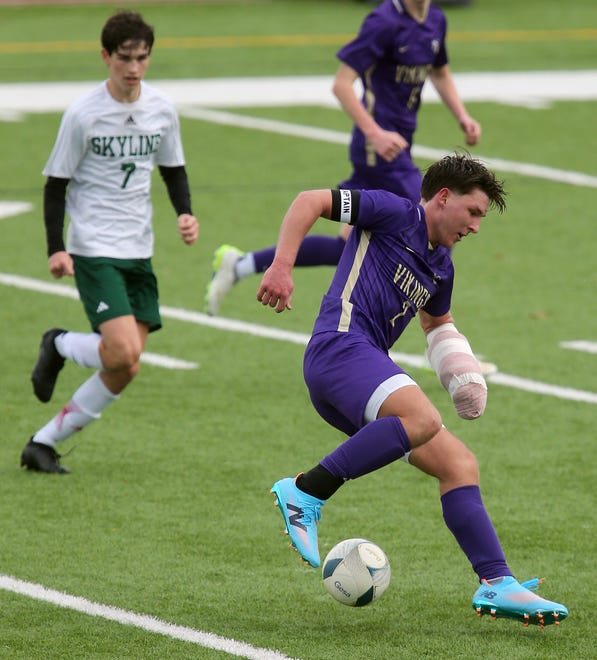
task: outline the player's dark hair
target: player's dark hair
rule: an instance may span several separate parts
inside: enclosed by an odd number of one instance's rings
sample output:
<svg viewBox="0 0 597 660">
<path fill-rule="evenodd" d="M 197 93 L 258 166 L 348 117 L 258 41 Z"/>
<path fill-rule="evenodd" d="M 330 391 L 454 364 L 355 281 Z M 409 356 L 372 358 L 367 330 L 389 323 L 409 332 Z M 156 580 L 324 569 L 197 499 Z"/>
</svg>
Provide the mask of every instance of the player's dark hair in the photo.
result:
<svg viewBox="0 0 597 660">
<path fill-rule="evenodd" d="M 445 156 L 433 164 L 427 169 L 423 178 L 421 193 L 423 199 L 430 200 L 441 188 L 447 188 L 461 195 L 467 194 L 476 189 L 483 191 L 488 197 L 491 205 L 497 208 L 501 214 L 506 208 L 505 197 L 506 193 L 503 186 L 503 181 L 498 180 L 493 172 L 487 169 L 485 165 L 467 153 L 454 153 Z"/>
<path fill-rule="evenodd" d="M 144 42 L 150 53 L 154 42 L 154 29 L 144 21 L 142 16 L 137 12 L 130 10 L 123 9 L 115 12 L 108 20 L 103 27 L 101 35 L 101 44 L 110 55 L 126 42 L 133 46 L 138 46 Z"/>
</svg>

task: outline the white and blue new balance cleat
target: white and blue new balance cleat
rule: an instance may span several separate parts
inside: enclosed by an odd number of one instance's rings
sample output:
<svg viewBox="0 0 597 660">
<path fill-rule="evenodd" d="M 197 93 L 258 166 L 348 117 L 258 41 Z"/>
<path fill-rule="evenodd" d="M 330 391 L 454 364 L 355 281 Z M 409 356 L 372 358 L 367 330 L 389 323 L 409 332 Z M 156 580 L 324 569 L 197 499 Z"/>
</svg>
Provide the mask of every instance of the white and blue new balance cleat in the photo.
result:
<svg viewBox="0 0 597 660">
<path fill-rule="evenodd" d="M 480 617 L 488 613 L 493 619 L 502 618 L 509 618 L 521 621 L 526 627 L 530 624 L 537 625 L 541 628 L 551 624 L 558 624 L 568 616 L 568 610 L 564 605 L 544 599 L 532 592 L 539 588 L 542 579 L 536 578 L 520 583 L 512 575 L 484 581 L 474 595 L 472 605 Z"/>
<path fill-rule="evenodd" d="M 296 485 L 294 478 L 285 478 L 275 483 L 269 491 L 276 495 L 276 504 L 282 513 L 286 528 L 286 532 L 290 538 L 292 546 L 297 550 L 303 561 L 314 567 L 320 566 L 320 557 L 318 547 L 317 524 L 321 517 L 321 506 L 326 502 L 300 490 Z"/>
</svg>

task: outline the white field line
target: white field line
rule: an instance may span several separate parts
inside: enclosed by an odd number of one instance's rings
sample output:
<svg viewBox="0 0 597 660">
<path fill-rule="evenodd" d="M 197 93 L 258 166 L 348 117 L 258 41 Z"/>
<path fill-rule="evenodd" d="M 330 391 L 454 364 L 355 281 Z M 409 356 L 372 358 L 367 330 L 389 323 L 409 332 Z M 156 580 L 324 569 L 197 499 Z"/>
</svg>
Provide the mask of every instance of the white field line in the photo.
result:
<svg viewBox="0 0 597 660">
<path fill-rule="evenodd" d="M 575 340 L 573 341 L 564 341 L 559 343 L 559 346 L 563 348 L 585 352 L 595 354 L 597 354 L 597 342 L 593 341 L 583 340 Z"/>
<path fill-rule="evenodd" d="M 169 369 L 186 370 L 193 370 L 199 368 L 199 364 L 198 363 L 171 357 L 169 356 L 144 351 L 141 356 L 141 361 L 145 363 Z"/>
<path fill-rule="evenodd" d="M 218 123 L 336 143 L 347 144 L 349 137 L 347 133 L 234 114 L 208 108 L 220 107 L 231 108 L 306 105 L 339 108 L 338 102 L 331 92 L 333 76 L 291 76 L 284 77 L 158 80 L 148 81 L 172 97 L 182 116 Z M 597 99 L 597 70 L 573 71 L 481 72 L 454 74 L 455 83 L 464 102 L 491 102 L 523 106 L 539 110 L 556 101 L 589 101 Z M 19 121 L 25 113 L 63 112 L 69 104 L 99 83 L 86 82 L 12 83 L 0 84 L 0 121 Z M 479 156 L 491 167 L 503 171 L 574 185 L 597 188 L 597 177 L 578 172 Z M 449 151 L 415 145 L 412 152 L 415 157 L 436 160 Z M 423 103 L 440 103 L 441 99 L 431 84 L 423 87 Z"/>
<path fill-rule="evenodd" d="M 147 79 L 150 83 L 169 95 L 178 107 L 193 106 L 223 108 L 293 106 L 317 106 L 340 109 L 340 105 L 332 92 L 333 75 L 306 75 L 302 76 L 285 76 L 173 79 Z M 581 102 L 597 100 L 597 69 L 560 71 L 476 72 L 454 73 L 454 81 L 463 102 L 494 103 L 524 107 L 539 111 L 557 101 L 576 101 Z M 71 102 L 97 85 L 99 81 L 0 83 L 0 116 L 8 120 L 18 120 L 21 115 L 27 113 L 63 112 Z M 422 103 L 442 103 L 432 83 L 423 86 Z M 358 95 L 362 88 L 358 80 L 354 85 Z"/>
<path fill-rule="evenodd" d="M 0 575 L 0 589 L 56 605 L 60 607 L 131 626 L 203 647 L 224 652 L 237 657 L 255 660 L 292 660 L 287 656 L 275 650 L 262 648 L 207 632 L 172 624 L 153 617 L 105 605 L 47 588 L 39 584 L 27 582 L 5 575 Z"/>
<path fill-rule="evenodd" d="M 593 404 L 597 404 L 597 393 L 579 390 L 567 387 L 549 384 L 521 377 L 506 374 L 499 372 L 486 376 L 487 381 L 496 384 L 532 393 L 556 397 L 557 398 Z"/>
<path fill-rule="evenodd" d="M 46 282 L 29 278 L 3 273 L 0 278 L 2 284 L 35 291 L 69 298 L 79 300 L 79 295 L 77 289 L 69 285 Z M 170 369 L 187 370 L 195 369 L 199 367 L 198 363 L 153 353 L 144 352 L 141 356 L 141 361 L 152 365 Z"/>
<path fill-rule="evenodd" d="M 273 340 L 289 342 L 305 346 L 309 338 L 308 334 L 274 328 L 222 317 L 213 317 L 200 312 L 165 306 L 160 306 L 160 312 L 164 317 L 211 328 L 241 333 Z M 488 382 L 525 391 L 573 401 L 597 404 L 597 393 L 579 390 L 567 387 L 539 382 L 529 379 L 497 372 L 486 376 Z M 0 273 L 0 284 L 35 291 L 74 298 L 79 298 L 76 289 L 72 286 L 51 283 L 16 275 Z M 417 368 L 428 368 L 424 356 L 390 351 L 390 356 L 399 364 Z"/>
<path fill-rule="evenodd" d="M 229 112 L 196 107 L 190 108 L 183 107 L 180 111 L 181 116 L 219 124 L 251 129 L 320 141 L 345 145 L 349 144 L 350 138 L 349 134 L 339 131 L 295 124 L 287 122 L 242 115 Z M 597 188 L 597 177 L 578 172 L 565 170 L 527 163 L 523 163 L 476 155 L 481 160 L 494 169 L 557 182 L 586 187 Z M 416 145 L 412 147 L 412 156 L 434 160 L 439 159 L 451 150 L 444 150 Z"/>
<path fill-rule="evenodd" d="M 34 208 L 32 203 L 17 201 L 0 201 L 0 219 L 10 217 L 31 211 Z"/>
</svg>

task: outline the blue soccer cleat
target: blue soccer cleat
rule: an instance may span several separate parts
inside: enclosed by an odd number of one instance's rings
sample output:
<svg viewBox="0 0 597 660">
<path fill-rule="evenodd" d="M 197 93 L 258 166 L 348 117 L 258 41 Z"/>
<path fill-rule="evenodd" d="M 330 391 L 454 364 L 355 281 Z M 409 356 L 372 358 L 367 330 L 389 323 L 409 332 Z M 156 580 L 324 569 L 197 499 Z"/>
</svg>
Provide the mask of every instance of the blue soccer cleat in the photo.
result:
<svg viewBox="0 0 597 660">
<path fill-rule="evenodd" d="M 300 490 L 296 485 L 294 478 L 285 478 L 275 483 L 269 491 L 276 495 L 276 504 L 282 513 L 286 527 L 286 532 L 289 536 L 293 547 L 298 551 L 303 561 L 314 567 L 319 567 L 320 559 L 316 526 L 321 517 L 321 506 L 326 502 Z"/>
<path fill-rule="evenodd" d="M 544 599 L 532 592 L 537 589 L 542 580 L 537 578 L 521 583 L 511 576 L 506 576 L 488 581 L 483 579 L 481 585 L 474 595 L 472 603 L 473 607 L 481 618 L 485 614 L 490 614 L 493 619 L 502 618 L 509 618 L 521 621 L 526 626 L 533 623 L 543 629 L 545 625 L 558 624 L 568 616 L 568 610 L 564 605 Z"/>
</svg>

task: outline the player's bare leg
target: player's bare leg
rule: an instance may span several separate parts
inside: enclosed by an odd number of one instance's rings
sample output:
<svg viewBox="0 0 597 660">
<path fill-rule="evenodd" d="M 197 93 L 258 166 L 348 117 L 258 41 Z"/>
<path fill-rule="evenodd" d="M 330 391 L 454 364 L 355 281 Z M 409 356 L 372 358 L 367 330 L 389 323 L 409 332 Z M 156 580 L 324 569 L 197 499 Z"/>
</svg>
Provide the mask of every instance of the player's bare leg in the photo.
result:
<svg viewBox="0 0 597 660">
<path fill-rule="evenodd" d="M 99 328 L 102 338 L 99 349 L 103 367 L 101 378 L 108 389 L 114 394 L 120 394 L 125 387 L 131 382 L 138 372 L 140 367 L 140 357 L 146 342 L 149 330 L 147 324 L 137 322 L 131 314 L 109 320 L 101 324 Z"/>
</svg>

